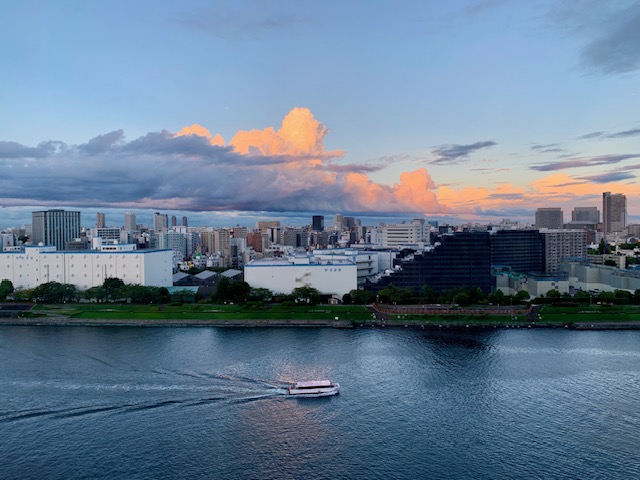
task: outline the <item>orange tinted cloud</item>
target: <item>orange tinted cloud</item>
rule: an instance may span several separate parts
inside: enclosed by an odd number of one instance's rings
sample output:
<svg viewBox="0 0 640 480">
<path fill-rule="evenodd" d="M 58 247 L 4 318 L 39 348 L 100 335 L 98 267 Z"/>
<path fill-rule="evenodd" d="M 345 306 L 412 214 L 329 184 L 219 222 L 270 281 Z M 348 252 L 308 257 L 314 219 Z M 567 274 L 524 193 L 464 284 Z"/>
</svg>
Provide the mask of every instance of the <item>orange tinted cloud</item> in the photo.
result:
<svg viewBox="0 0 640 480">
<path fill-rule="evenodd" d="M 198 124 L 194 124 L 190 126 L 186 126 L 177 133 L 176 132 L 175 136 L 179 136 L 196 135 L 204 137 L 208 139 L 211 145 L 220 146 L 224 146 L 225 143 L 223 137 L 219 134 L 212 136 L 208 129 Z"/>
</svg>

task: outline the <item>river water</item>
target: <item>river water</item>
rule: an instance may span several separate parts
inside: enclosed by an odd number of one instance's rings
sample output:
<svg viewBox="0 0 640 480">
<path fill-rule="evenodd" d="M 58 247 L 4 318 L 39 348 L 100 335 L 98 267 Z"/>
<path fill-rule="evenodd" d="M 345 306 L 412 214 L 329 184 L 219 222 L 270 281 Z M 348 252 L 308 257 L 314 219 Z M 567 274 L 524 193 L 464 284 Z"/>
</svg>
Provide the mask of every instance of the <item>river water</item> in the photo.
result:
<svg viewBox="0 0 640 480">
<path fill-rule="evenodd" d="M 514 479 L 627 479 L 640 477 L 640 331 L 499 330 L 429 331 L 406 329 L 174 328 L 0 327 L 0 479 L 273 479 Z M 283 394 L 290 381 L 328 378 L 341 383 L 341 395 L 320 399 L 292 399 Z"/>
</svg>

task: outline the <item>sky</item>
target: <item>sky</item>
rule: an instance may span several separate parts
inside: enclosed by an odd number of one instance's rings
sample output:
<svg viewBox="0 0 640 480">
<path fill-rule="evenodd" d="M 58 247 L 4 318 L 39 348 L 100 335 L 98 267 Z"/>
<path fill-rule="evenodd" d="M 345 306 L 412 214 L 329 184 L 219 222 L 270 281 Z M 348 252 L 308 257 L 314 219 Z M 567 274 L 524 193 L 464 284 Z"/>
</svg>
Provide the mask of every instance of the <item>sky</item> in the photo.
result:
<svg viewBox="0 0 640 480">
<path fill-rule="evenodd" d="M 508 219 L 532 223 L 537 207 L 562 207 L 567 221 L 574 206 L 602 206 L 602 192 L 627 194 L 629 222 L 640 222 L 640 27 L 640 1 L 560 0 L 300 1 L 296 0 L 48 2 L 29 0 L 3 3 L 0 32 L 0 227 L 29 223 L 34 209 L 61 208 L 81 210 L 89 227 L 98 211 L 106 212 L 108 225 L 122 225 L 124 211 L 137 212 L 140 221 L 150 222 L 152 211 L 188 216 L 191 224 L 250 225 L 258 219 L 278 218 L 291 223 L 309 223 L 311 215 L 340 213 L 366 219 L 392 221 L 422 217 L 428 220 L 488 223 Z"/>
</svg>

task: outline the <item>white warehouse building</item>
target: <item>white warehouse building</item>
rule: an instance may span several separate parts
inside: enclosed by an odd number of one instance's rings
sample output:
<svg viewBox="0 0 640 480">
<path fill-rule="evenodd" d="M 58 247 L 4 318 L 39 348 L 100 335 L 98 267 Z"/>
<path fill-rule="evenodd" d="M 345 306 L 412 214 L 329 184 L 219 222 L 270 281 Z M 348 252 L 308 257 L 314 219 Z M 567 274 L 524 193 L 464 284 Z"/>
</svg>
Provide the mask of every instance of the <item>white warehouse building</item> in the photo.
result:
<svg viewBox="0 0 640 480">
<path fill-rule="evenodd" d="M 59 283 L 71 284 L 82 290 L 102 285 L 105 278 L 115 277 L 127 284 L 139 284 L 145 286 L 172 287 L 172 250 L 135 250 L 135 245 L 104 245 L 100 251 L 58 251 L 55 246 L 26 246 L 24 252 L 0 252 L 0 280 L 7 279 L 11 281 L 15 288 L 34 288 L 41 284 L 55 281 Z"/>
<path fill-rule="evenodd" d="M 268 259 L 253 260 L 244 266 L 244 279 L 252 288 L 266 288 L 275 293 L 289 294 L 296 288 L 308 286 L 316 289 L 323 294 L 337 295 L 341 297 L 352 290 L 357 289 L 357 266 L 355 262 L 346 258 L 327 260 L 320 259 L 313 256 Z"/>
</svg>

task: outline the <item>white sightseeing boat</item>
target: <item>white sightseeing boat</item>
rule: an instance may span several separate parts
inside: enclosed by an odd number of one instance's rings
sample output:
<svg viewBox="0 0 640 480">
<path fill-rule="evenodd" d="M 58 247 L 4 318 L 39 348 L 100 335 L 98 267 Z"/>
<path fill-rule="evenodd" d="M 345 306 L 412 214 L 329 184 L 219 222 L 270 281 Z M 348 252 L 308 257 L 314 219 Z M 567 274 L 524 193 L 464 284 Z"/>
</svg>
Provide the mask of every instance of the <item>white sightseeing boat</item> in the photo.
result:
<svg viewBox="0 0 640 480">
<path fill-rule="evenodd" d="M 328 380 L 321 380 L 319 381 L 306 381 L 298 382 L 294 385 L 288 387 L 288 391 L 289 395 L 304 398 L 331 396 L 339 393 L 339 383 L 333 383 Z"/>
</svg>

